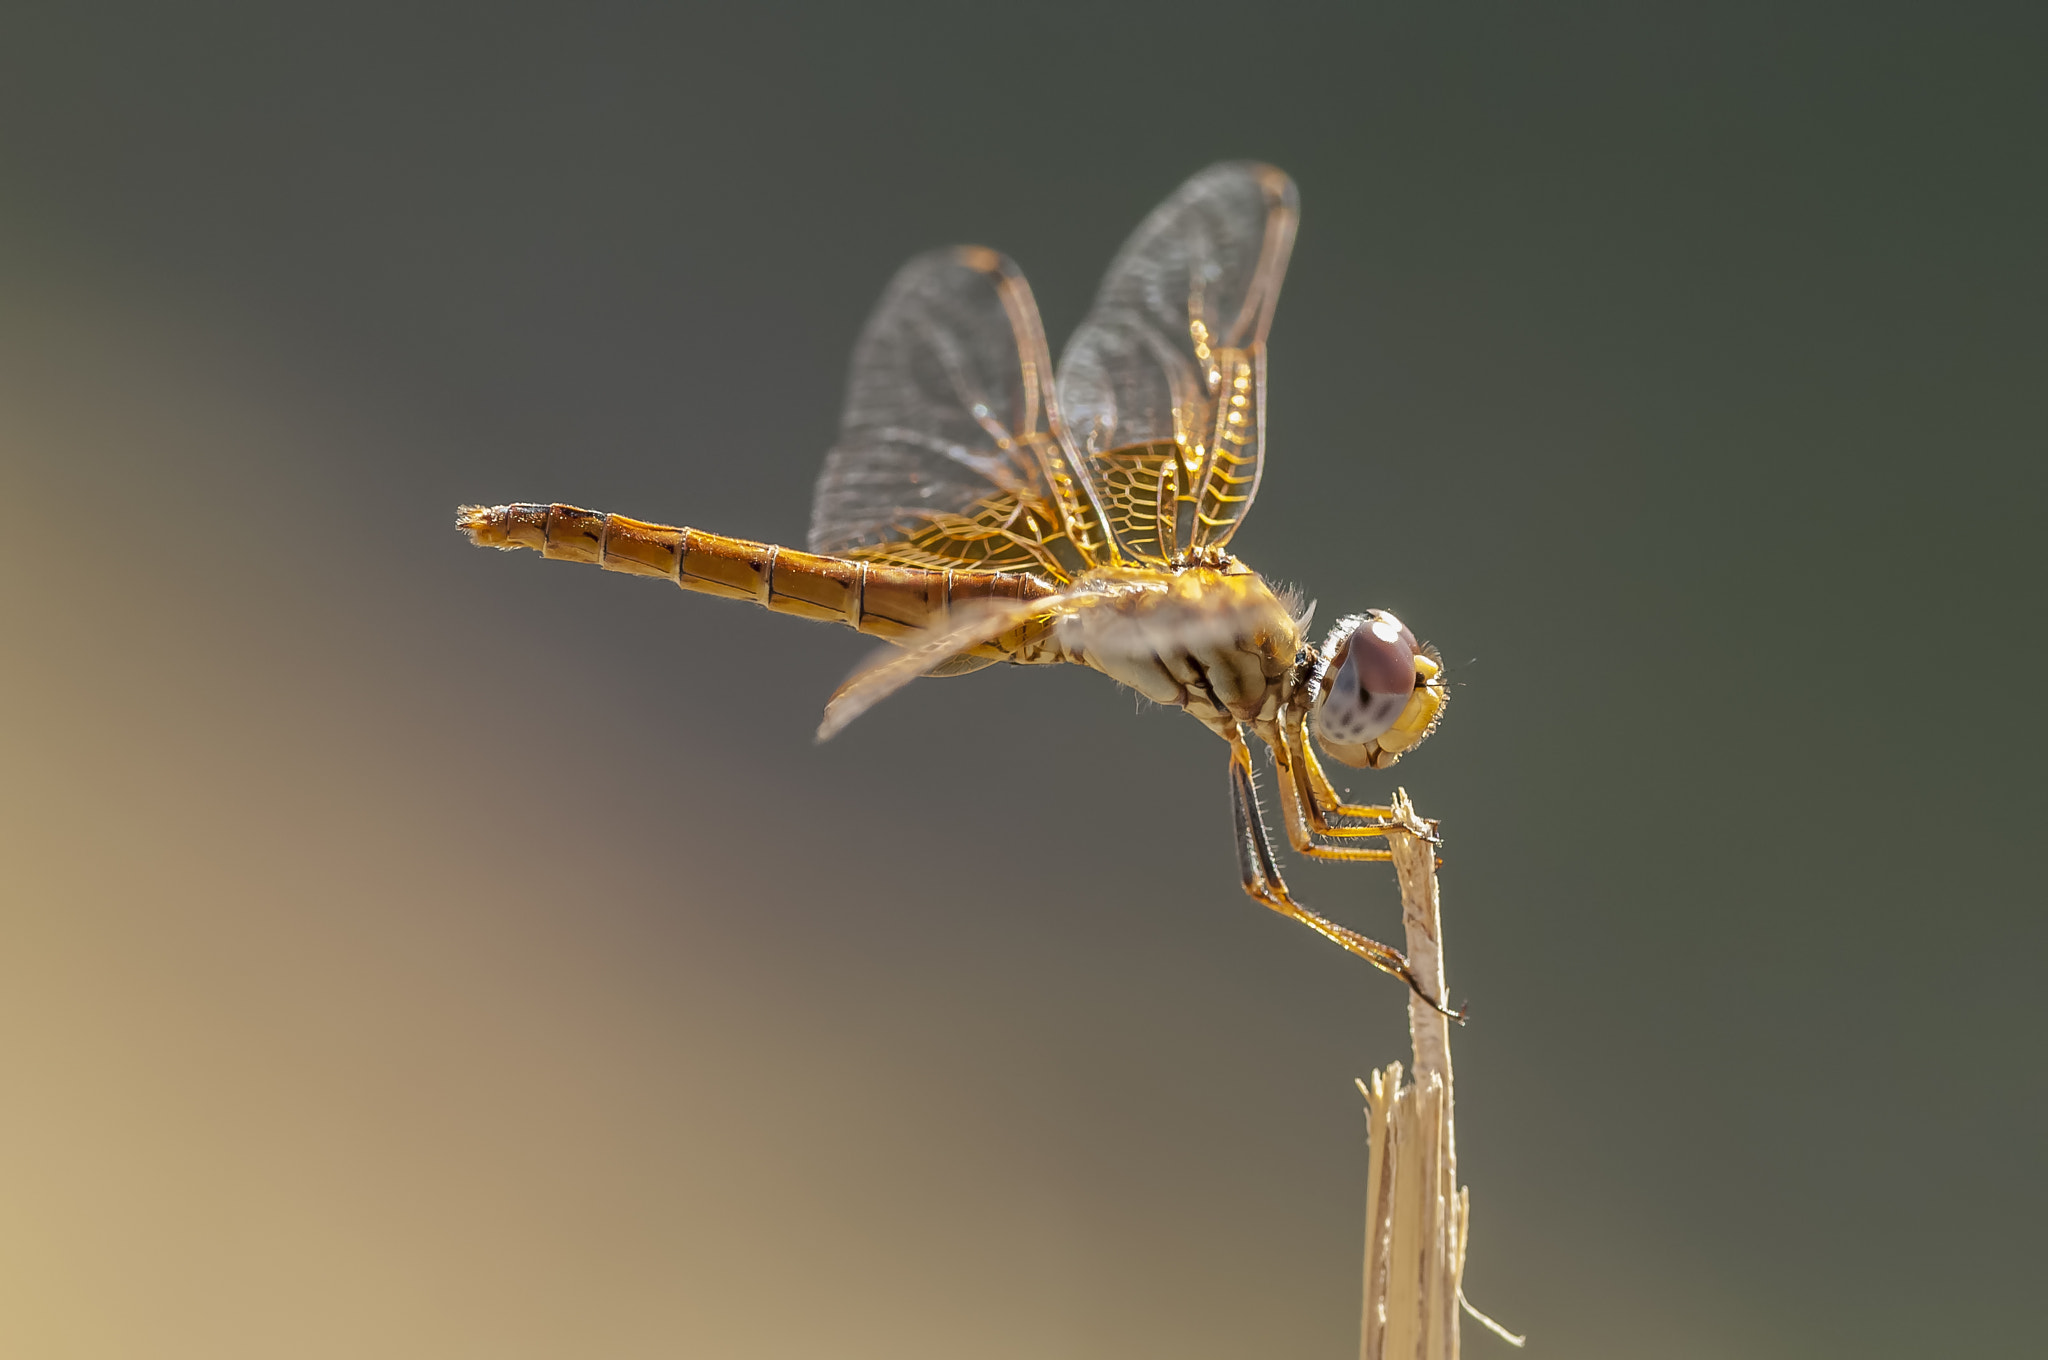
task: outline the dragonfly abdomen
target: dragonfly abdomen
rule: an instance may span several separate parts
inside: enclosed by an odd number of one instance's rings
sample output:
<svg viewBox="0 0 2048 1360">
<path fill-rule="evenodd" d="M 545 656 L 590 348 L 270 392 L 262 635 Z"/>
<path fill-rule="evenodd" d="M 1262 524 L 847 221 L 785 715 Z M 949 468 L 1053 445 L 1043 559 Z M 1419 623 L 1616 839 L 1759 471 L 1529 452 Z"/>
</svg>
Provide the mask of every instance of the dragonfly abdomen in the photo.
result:
<svg viewBox="0 0 2048 1360">
<path fill-rule="evenodd" d="M 551 559 L 591 563 L 609 571 L 668 579 L 687 590 L 756 603 L 777 612 L 842 624 L 892 641 L 905 639 L 944 621 L 953 605 L 972 600 L 1025 600 L 1053 596 L 1053 585 L 1027 573 L 901 567 L 823 555 L 686 528 L 661 525 L 561 504 L 518 503 L 491 507 L 462 507 L 457 523 L 479 546 L 532 549 Z"/>
</svg>

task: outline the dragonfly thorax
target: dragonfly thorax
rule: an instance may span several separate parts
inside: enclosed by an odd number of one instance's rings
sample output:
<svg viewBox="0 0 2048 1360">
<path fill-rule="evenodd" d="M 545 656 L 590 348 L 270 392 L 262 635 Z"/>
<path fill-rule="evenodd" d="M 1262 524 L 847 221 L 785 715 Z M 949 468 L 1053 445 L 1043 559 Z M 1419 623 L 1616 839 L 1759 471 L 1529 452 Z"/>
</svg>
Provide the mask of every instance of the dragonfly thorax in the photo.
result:
<svg viewBox="0 0 2048 1360">
<path fill-rule="evenodd" d="M 1219 731 L 1238 721 L 1273 720 L 1294 690 L 1300 623 L 1262 577 L 1234 559 L 1218 554 L 1200 564 L 1165 568 L 1106 568 L 1087 574 L 1074 588 L 1099 592 L 1101 598 L 1058 622 L 1056 640 L 1065 660 L 1090 666 L 1159 703 L 1181 707 Z"/>
</svg>

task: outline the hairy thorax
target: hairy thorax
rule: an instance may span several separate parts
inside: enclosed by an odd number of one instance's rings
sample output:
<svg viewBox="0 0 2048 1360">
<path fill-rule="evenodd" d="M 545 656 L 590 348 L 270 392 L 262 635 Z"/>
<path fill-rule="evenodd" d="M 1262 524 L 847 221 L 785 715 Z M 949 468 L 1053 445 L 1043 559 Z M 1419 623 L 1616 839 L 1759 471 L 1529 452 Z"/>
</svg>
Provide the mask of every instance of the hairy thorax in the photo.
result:
<svg viewBox="0 0 2048 1360">
<path fill-rule="evenodd" d="M 1259 575 L 1232 558 L 1217 553 L 1205 561 L 1172 568 L 1105 568 L 1075 581 L 1075 590 L 1101 590 L 1102 600 L 1057 622 L 1055 640 L 1064 660 L 1090 666 L 1159 703 L 1181 707 L 1219 731 L 1238 721 L 1271 720 L 1291 694 L 1301 631 L 1291 611 Z"/>
</svg>

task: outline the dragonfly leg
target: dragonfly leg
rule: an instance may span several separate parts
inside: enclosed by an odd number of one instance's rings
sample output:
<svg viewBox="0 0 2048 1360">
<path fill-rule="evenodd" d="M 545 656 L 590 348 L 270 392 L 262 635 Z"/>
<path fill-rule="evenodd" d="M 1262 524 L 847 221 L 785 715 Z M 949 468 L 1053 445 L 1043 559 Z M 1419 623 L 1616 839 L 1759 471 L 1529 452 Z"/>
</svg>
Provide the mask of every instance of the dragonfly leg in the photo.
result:
<svg viewBox="0 0 2048 1360">
<path fill-rule="evenodd" d="M 1307 742 L 1302 721 L 1283 718 L 1276 732 L 1264 732 L 1279 775 L 1282 809 L 1290 842 L 1302 854 L 1317 858 L 1340 860 L 1389 860 L 1389 851 L 1329 844 L 1325 841 L 1382 836 L 1397 829 L 1436 842 L 1435 825 L 1418 817 L 1404 799 L 1394 805 L 1352 805 L 1343 803 L 1321 768 Z M 1357 820 L 1346 825 L 1332 821 L 1333 816 Z"/>
<path fill-rule="evenodd" d="M 1298 747 L 1284 728 L 1279 732 L 1263 731 L 1274 762 L 1283 828 L 1293 849 L 1312 858 L 1341 861 L 1390 861 L 1391 849 L 1329 842 L 1346 838 L 1383 837 L 1390 831 L 1413 829 L 1390 815 L 1359 826 L 1333 826 L 1317 806 Z"/>
<path fill-rule="evenodd" d="M 1402 952 L 1324 918 L 1295 901 L 1280 875 L 1254 792 L 1249 748 L 1240 735 L 1231 737 L 1231 776 L 1236 843 L 1243 889 L 1255 901 L 1298 922 L 1383 971 L 1400 978 L 1429 1006 L 1454 1019 L 1463 1020 L 1463 1012 L 1448 1009 L 1425 991 Z"/>
<path fill-rule="evenodd" d="M 1390 805 L 1345 804 L 1321 766 L 1311 746 L 1301 738 L 1298 726 L 1291 735 L 1291 745 L 1298 754 L 1309 792 L 1307 807 L 1312 823 L 1319 832 L 1336 833 L 1346 829 L 1325 824 L 1324 818 L 1332 816 L 1381 822 L 1400 819 L 1400 812 Z"/>
</svg>

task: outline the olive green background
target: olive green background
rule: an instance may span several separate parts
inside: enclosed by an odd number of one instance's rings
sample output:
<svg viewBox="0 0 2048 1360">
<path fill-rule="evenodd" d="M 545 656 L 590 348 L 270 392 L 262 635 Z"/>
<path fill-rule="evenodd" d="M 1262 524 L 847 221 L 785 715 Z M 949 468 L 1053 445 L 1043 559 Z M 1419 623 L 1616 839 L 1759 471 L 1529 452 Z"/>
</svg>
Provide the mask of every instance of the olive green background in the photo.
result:
<svg viewBox="0 0 2048 1360">
<path fill-rule="evenodd" d="M 820 749 L 812 725 L 864 639 L 637 581 L 468 548 L 448 526 L 458 501 L 557 500 L 796 543 L 858 325 L 902 257 L 953 240 L 998 245 L 1028 270 L 1057 343 L 1138 217 L 1206 162 L 1253 155 L 1299 179 L 1304 223 L 1272 339 L 1270 465 L 1240 553 L 1334 610 L 1391 607 L 1456 665 L 1446 725 L 1394 774 L 1443 826 L 1451 985 L 1474 1013 L 1455 1043 L 1473 1300 L 1559 1358 L 2014 1355 L 2038 1346 L 2043 1212 L 2040 527 L 2044 500 L 2044 23 L 2035 7 L 1372 5 L 17 6 L 0 27 L 0 1171 L 0 1351 L 60 1357 L 1342 1357 L 1355 1347 L 1365 1145 L 1353 1077 L 1407 1052 L 1401 990 L 1238 895 L 1220 744 L 1092 675 L 1003 670 L 916 686 Z M 1389 873 L 1298 868 L 1303 898 L 1372 934 L 1399 929 Z"/>
</svg>

